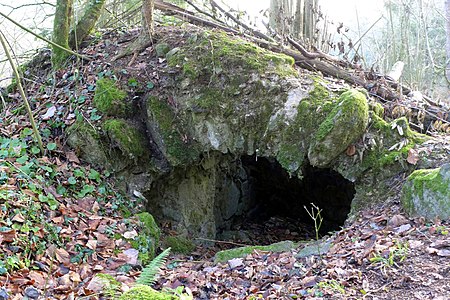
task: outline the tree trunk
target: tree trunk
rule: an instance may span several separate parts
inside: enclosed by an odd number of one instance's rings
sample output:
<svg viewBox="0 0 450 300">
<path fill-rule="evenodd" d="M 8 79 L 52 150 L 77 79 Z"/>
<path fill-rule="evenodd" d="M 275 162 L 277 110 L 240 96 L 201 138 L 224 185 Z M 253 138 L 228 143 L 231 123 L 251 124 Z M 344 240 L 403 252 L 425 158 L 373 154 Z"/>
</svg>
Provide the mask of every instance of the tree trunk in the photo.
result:
<svg viewBox="0 0 450 300">
<path fill-rule="evenodd" d="M 134 53 L 135 56 L 146 48 L 152 43 L 153 27 L 153 20 L 154 0 L 143 0 L 143 4 L 141 12 L 142 12 L 142 34 L 132 43 L 121 51 L 118 55 L 113 58 L 113 61 Z M 130 63 L 134 60 L 133 58 Z"/>
<path fill-rule="evenodd" d="M 312 43 L 313 43 L 315 30 L 316 16 L 317 7 L 318 3 L 318 0 L 305 0 L 304 2 L 304 6 L 303 10 L 304 14 L 303 31 L 303 39 L 308 40 Z"/>
<path fill-rule="evenodd" d="M 52 38 L 53 42 L 65 48 L 69 49 L 68 40 L 71 20 L 73 4 L 73 0 L 57 0 L 55 13 L 53 30 L 53 34 Z M 53 47 L 53 52 L 52 56 L 53 68 L 57 69 L 61 68 L 66 59 L 70 54 L 67 52 L 57 47 Z"/>
<path fill-rule="evenodd" d="M 449 84 L 450 82 L 450 0 L 446 0 L 445 4 L 446 18 L 446 33 L 447 31 L 446 38 L 446 54 L 447 58 L 446 73 L 446 77 Z"/>
<path fill-rule="evenodd" d="M 106 0 L 90 0 L 88 5 L 84 12 L 83 16 L 79 19 L 76 25 L 70 33 L 69 45 L 72 49 L 76 49 L 80 43 L 84 40 L 94 27 L 97 21 L 100 16 L 101 11 Z"/>
<path fill-rule="evenodd" d="M 151 40 L 153 33 L 153 16 L 154 4 L 154 0 L 145 0 L 143 1 L 142 14 L 142 18 L 143 34 L 147 35 Z"/>
<path fill-rule="evenodd" d="M 292 31 L 294 40 L 298 40 L 303 38 L 304 18 L 304 9 L 303 11 L 304 4 L 304 0 L 297 0 L 296 2 L 296 6 L 294 14 L 293 30 Z"/>
</svg>

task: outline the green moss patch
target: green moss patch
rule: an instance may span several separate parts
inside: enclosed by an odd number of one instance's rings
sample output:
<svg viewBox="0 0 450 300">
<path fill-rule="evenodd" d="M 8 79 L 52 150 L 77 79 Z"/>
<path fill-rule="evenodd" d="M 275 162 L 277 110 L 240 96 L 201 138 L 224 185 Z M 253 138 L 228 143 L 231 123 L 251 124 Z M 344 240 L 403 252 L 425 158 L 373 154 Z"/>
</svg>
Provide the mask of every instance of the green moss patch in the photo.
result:
<svg viewBox="0 0 450 300">
<path fill-rule="evenodd" d="M 145 138 L 137 129 L 130 125 L 124 120 L 120 119 L 111 119 L 104 122 L 103 128 L 107 133 L 110 138 L 119 148 L 125 156 L 131 159 L 135 160 L 143 155 L 145 150 L 144 142 Z"/>
<path fill-rule="evenodd" d="M 119 299 L 122 300 L 172 300 L 179 299 L 179 297 L 165 293 L 157 291 L 148 286 L 144 285 L 136 285 L 126 292 L 121 295 Z"/>
<path fill-rule="evenodd" d="M 193 142 L 187 129 L 189 125 L 182 122 L 187 122 L 182 117 L 176 116 L 174 112 L 167 103 L 164 102 L 155 97 L 149 97 L 147 104 L 147 112 L 149 117 L 152 121 L 151 125 L 155 141 L 173 167 L 182 164 L 186 165 L 198 159 L 200 153 L 197 146 Z"/>
<path fill-rule="evenodd" d="M 365 131 L 368 124 L 368 104 L 364 94 L 356 90 L 350 90 L 340 95 L 339 102 L 333 109 L 327 117 L 320 125 L 308 150 L 308 157 L 310 162 L 313 166 L 326 167 L 338 156 L 353 142 L 357 140 Z"/>
<path fill-rule="evenodd" d="M 312 141 L 319 125 L 323 122 L 331 111 L 337 100 L 335 96 L 325 88 L 326 83 L 323 79 L 315 77 L 313 80 L 313 88 L 306 98 L 302 99 L 297 108 L 297 113 L 295 118 L 288 127 L 284 128 L 281 137 L 280 146 L 277 155 L 277 160 L 285 169 L 291 173 L 296 172 L 303 163 L 306 156 L 307 150 L 309 145 Z"/>
<path fill-rule="evenodd" d="M 372 168 L 375 170 L 379 170 L 385 166 L 406 160 L 409 150 L 413 148 L 416 144 L 424 142 L 427 138 L 427 137 L 411 130 L 408 123 L 407 119 L 403 117 L 395 120 L 390 123 L 387 122 L 374 113 L 371 116 L 371 123 L 369 127 L 375 132 L 376 141 L 364 154 L 362 166 L 366 168 Z"/>
<path fill-rule="evenodd" d="M 419 215 L 431 220 L 437 217 L 444 219 L 450 218 L 450 164 L 446 164 L 439 168 L 433 169 L 417 170 L 412 173 L 408 178 L 402 189 L 402 205 L 409 215 Z"/>
<path fill-rule="evenodd" d="M 195 248 L 195 244 L 190 240 L 183 236 L 169 236 L 164 239 L 164 243 L 166 246 L 171 248 L 172 252 L 177 253 L 184 254 L 188 254 L 192 252 Z"/>
<path fill-rule="evenodd" d="M 152 215 L 147 212 L 141 212 L 137 216 L 142 225 L 139 229 L 139 235 L 130 242 L 134 249 L 139 250 L 139 259 L 142 265 L 147 265 L 155 256 L 156 250 L 159 244 L 160 236 L 161 235 L 160 230 Z"/>
<path fill-rule="evenodd" d="M 267 251 L 274 252 L 282 252 L 289 251 L 295 248 L 299 245 L 291 241 L 284 241 L 265 246 L 249 246 L 236 248 L 228 250 L 224 250 L 216 253 L 215 258 L 215 262 L 225 262 L 231 259 L 236 258 L 244 257 L 249 254 L 250 254 L 255 250 Z"/>
<path fill-rule="evenodd" d="M 294 58 L 281 54 L 277 54 L 258 47 L 253 44 L 238 38 L 231 37 L 224 33 L 212 32 L 204 32 L 191 36 L 189 46 L 182 49 L 168 59 L 169 65 L 174 66 L 181 66 L 184 74 L 192 79 L 197 79 L 200 77 L 208 78 L 230 72 L 235 73 L 237 69 L 251 70 L 260 73 L 272 72 L 282 76 L 296 76 L 296 72 L 293 67 L 294 62 Z"/>
<path fill-rule="evenodd" d="M 122 116 L 126 115 L 127 110 L 127 106 L 125 101 L 127 93 L 118 88 L 115 81 L 111 79 L 106 78 L 102 78 L 98 80 L 97 79 L 95 93 L 93 101 L 94 105 L 103 113 L 112 116 Z"/>
</svg>

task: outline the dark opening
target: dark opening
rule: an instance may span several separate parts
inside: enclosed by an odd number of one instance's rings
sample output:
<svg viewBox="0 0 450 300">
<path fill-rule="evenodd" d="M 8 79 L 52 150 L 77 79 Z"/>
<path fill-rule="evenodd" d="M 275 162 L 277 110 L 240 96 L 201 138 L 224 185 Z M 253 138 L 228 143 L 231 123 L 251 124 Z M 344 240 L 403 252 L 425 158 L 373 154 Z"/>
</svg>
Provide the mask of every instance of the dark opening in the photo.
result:
<svg viewBox="0 0 450 300">
<path fill-rule="evenodd" d="M 291 177 L 275 159 L 271 159 L 252 156 L 245 156 L 241 158 L 242 164 L 247 174 L 251 204 L 250 208 L 245 212 L 243 216 L 237 217 L 230 231 L 223 231 L 222 238 L 231 239 L 260 244 L 268 244 L 284 240 L 301 240 L 315 238 L 314 220 L 308 215 L 305 207 L 311 211 L 312 203 L 322 210 L 321 214 L 323 221 L 320 231 L 321 235 L 340 229 L 347 217 L 355 191 L 354 184 L 344 178 L 338 173 L 330 169 L 323 169 L 315 168 L 309 165 L 304 166 L 302 170 L 303 178 Z"/>
</svg>

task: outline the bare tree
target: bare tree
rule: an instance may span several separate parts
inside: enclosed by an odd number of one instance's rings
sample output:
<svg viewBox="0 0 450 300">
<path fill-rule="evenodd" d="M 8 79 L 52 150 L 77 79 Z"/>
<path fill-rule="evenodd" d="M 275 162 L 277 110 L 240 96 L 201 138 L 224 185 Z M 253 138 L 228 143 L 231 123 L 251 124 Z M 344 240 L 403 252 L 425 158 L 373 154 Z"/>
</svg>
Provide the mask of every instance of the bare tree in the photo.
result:
<svg viewBox="0 0 450 300">
<path fill-rule="evenodd" d="M 450 0 L 446 0 L 445 3 L 446 24 L 446 55 L 447 59 L 446 64 L 446 75 L 447 83 L 450 83 Z"/>
<path fill-rule="evenodd" d="M 53 42 L 65 48 L 69 48 L 69 36 L 70 28 L 73 6 L 73 0 L 57 0 L 54 20 L 53 33 Z M 53 52 L 52 61 L 55 69 L 60 68 L 66 59 L 68 57 L 69 53 L 58 47 L 53 46 Z"/>
<path fill-rule="evenodd" d="M 106 0 L 90 0 L 81 18 L 77 22 L 76 26 L 71 30 L 69 40 L 69 46 L 73 49 L 77 48 L 80 43 L 84 40 L 93 29 L 96 23 L 100 16 L 103 7 Z"/>
<path fill-rule="evenodd" d="M 270 26 L 278 32 L 282 37 L 286 36 L 290 36 L 296 39 L 305 41 L 314 42 L 315 40 L 318 5 L 318 0 L 271 0 L 269 9 L 270 17 Z"/>
</svg>

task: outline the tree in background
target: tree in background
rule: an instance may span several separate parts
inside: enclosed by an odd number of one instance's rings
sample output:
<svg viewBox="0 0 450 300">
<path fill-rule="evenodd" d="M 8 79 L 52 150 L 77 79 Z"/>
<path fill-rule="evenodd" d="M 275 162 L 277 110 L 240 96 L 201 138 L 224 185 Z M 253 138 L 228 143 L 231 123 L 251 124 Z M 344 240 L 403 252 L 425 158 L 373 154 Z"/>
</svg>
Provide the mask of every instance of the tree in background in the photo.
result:
<svg viewBox="0 0 450 300">
<path fill-rule="evenodd" d="M 90 0 L 87 5 L 82 16 L 70 30 L 73 17 L 73 0 L 57 0 L 53 26 L 53 33 L 52 38 L 53 42 L 67 49 L 76 49 L 78 46 L 87 36 L 91 32 L 100 16 L 102 8 L 106 0 Z M 52 60 L 54 69 L 60 69 L 70 54 L 70 53 L 58 47 L 53 46 Z"/>
<path fill-rule="evenodd" d="M 446 62 L 446 55 L 445 48 L 447 23 L 442 13 L 443 6 L 439 6 L 442 2 L 431 0 L 390 0 L 385 2 L 385 24 L 380 35 L 372 41 L 373 52 L 376 56 L 376 64 L 380 66 L 383 73 L 387 72 L 398 61 L 403 61 L 405 65 L 402 80 L 414 89 L 421 90 L 434 97 L 442 99 L 447 90 L 447 86 L 445 78 Z"/>
<path fill-rule="evenodd" d="M 450 0 L 446 0 L 445 3 L 446 23 L 446 59 L 447 57 L 446 66 L 446 74 L 447 84 L 450 84 Z"/>
<path fill-rule="evenodd" d="M 53 42 L 65 48 L 69 49 L 69 36 L 71 20 L 72 16 L 73 4 L 73 0 L 57 0 L 55 13 L 54 20 L 53 33 L 52 38 Z M 55 69 L 59 69 L 63 64 L 67 58 L 70 54 L 62 49 L 57 47 L 53 46 L 52 62 Z"/>
<path fill-rule="evenodd" d="M 269 14 L 270 18 L 269 25 L 284 37 L 288 35 L 298 40 L 311 43 L 317 46 L 318 44 L 316 26 L 318 19 L 318 0 L 271 0 L 270 3 Z"/>
<path fill-rule="evenodd" d="M 69 40 L 69 45 L 72 49 L 76 49 L 80 43 L 84 40 L 93 29 L 97 22 L 100 16 L 101 11 L 106 1 L 104 0 L 89 0 L 88 4 L 81 18 L 77 21 L 76 26 L 73 27 L 70 33 Z"/>
</svg>

